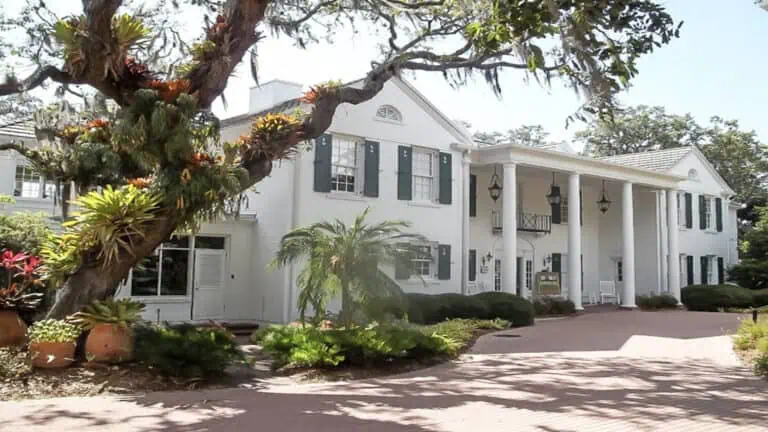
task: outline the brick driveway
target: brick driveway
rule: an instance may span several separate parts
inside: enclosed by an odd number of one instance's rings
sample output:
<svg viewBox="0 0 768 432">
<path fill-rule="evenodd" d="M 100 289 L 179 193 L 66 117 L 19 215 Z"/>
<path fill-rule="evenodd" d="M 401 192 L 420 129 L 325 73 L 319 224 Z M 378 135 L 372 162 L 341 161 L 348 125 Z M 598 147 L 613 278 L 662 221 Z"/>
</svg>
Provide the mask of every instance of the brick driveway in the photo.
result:
<svg viewBox="0 0 768 432">
<path fill-rule="evenodd" d="M 0 404 L 0 431 L 286 431 L 453 431 L 556 432 L 621 431 L 768 431 L 768 383 L 752 376 L 732 354 L 728 335 L 739 324 L 737 315 L 681 312 L 624 312 L 612 311 L 559 320 L 539 321 L 536 326 L 492 334 L 480 339 L 471 353 L 452 363 L 395 377 L 342 383 L 296 384 L 284 378 L 255 382 L 252 388 L 148 395 L 130 398 L 75 398 Z"/>
</svg>

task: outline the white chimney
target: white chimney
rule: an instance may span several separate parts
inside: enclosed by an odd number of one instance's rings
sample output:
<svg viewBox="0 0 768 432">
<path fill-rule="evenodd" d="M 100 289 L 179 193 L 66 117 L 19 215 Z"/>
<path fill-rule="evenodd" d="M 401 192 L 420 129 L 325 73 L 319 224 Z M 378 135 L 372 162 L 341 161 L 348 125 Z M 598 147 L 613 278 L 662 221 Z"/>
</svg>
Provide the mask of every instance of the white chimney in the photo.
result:
<svg viewBox="0 0 768 432">
<path fill-rule="evenodd" d="M 250 87 L 249 113 L 253 114 L 270 108 L 283 102 L 300 97 L 302 94 L 303 85 L 283 80 L 272 80 L 258 86 Z"/>
</svg>

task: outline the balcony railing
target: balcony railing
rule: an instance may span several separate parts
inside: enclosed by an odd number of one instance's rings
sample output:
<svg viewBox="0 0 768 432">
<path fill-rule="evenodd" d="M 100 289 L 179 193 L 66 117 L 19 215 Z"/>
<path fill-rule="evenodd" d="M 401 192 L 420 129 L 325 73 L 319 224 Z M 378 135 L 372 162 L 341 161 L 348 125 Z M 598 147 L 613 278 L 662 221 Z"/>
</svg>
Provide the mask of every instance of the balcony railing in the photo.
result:
<svg viewBox="0 0 768 432">
<path fill-rule="evenodd" d="M 545 233 L 551 233 L 551 215 L 542 215 L 530 213 L 520 212 L 517 215 L 517 230 L 522 232 Z M 491 214 L 492 229 L 494 233 L 501 233 L 503 230 L 503 217 L 501 213 L 494 210 Z"/>
</svg>

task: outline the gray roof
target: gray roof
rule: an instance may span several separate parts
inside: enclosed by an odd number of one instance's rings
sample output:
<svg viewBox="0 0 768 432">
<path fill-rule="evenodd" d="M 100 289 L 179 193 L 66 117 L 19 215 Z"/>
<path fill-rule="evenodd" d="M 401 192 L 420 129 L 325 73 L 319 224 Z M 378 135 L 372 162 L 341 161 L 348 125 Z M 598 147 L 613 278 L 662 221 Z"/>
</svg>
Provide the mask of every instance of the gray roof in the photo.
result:
<svg viewBox="0 0 768 432">
<path fill-rule="evenodd" d="M 25 119 L 2 125 L 0 125 L 0 135 L 4 135 L 9 136 L 26 139 L 36 139 L 34 128 L 34 123 L 32 119 Z"/>
<path fill-rule="evenodd" d="M 667 171 L 673 167 L 688 154 L 693 151 L 693 147 L 682 147 L 670 149 L 614 156 L 601 157 L 597 159 L 607 162 L 631 167 L 640 168 L 661 172 Z"/>
</svg>

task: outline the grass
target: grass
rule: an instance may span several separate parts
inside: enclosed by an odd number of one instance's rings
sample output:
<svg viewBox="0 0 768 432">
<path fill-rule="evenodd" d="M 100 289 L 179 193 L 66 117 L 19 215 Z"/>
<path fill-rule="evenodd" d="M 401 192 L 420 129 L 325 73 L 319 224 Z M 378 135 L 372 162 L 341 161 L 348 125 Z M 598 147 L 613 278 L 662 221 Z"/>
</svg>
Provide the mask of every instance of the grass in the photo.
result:
<svg viewBox="0 0 768 432">
<path fill-rule="evenodd" d="M 733 341 L 735 350 L 741 354 L 743 359 L 752 365 L 756 374 L 768 378 L 768 314 L 761 314 L 756 323 L 749 319 L 744 320 L 737 331 Z"/>
<path fill-rule="evenodd" d="M 501 330 L 509 327 L 511 322 L 499 319 L 491 320 L 464 319 L 454 319 L 435 324 L 426 326 L 421 329 L 425 334 L 437 334 L 452 339 L 460 345 L 460 350 L 466 349 L 471 342 L 479 335 L 488 331 Z"/>
</svg>

